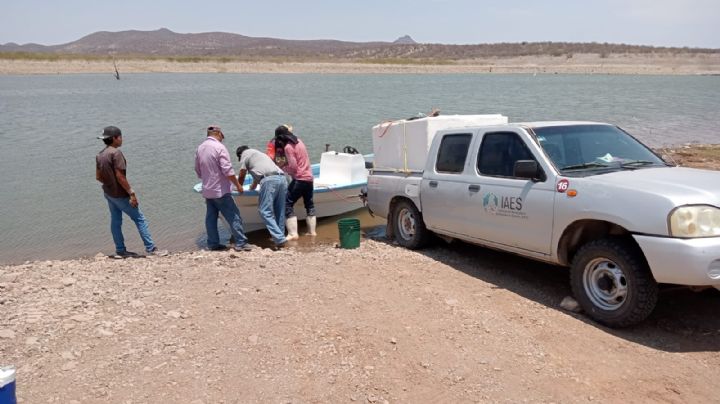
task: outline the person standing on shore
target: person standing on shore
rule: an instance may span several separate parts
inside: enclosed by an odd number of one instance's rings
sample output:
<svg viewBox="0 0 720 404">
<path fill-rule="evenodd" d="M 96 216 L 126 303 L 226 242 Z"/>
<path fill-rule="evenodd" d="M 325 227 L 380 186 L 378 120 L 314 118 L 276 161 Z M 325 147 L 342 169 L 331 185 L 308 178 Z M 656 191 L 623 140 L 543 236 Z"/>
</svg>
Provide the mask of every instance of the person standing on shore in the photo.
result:
<svg viewBox="0 0 720 404">
<path fill-rule="evenodd" d="M 316 218 L 313 198 L 314 180 L 308 152 L 303 142 L 292 133 L 290 125 L 281 125 L 275 130 L 276 147 L 283 149 L 288 163 L 282 168 L 293 178 L 288 188 L 288 195 L 286 201 L 286 225 L 288 232 L 288 240 L 298 239 L 298 228 L 297 217 L 294 212 L 295 204 L 302 196 L 307 215 L 306 222 L 309 236 L 316 236 Z"/>
<path fill-rule="evenodd" d="M 273 240 L 276 249 L 283 247 L 288 240 L 285 235 L 285 208 L 287 192 L 287 182 L 283 171 L 274 163 L 270 157 L 257 150 L 248 148 L 248 146 L 242 145 L 235 151 L 240 161 L 240 171 L 238 177 L 238 182 L 243 185 L 247 172 L 254 178 L 249 190 L 254 190 L 260 185 L 258 204 L 258 210 Z"/>
<path fill-rule="evenodd" d="M 235 175 L 227 148 L 222 143 L 225 137 L 220 127 L 212 125 L 207 128 L 207 139 L 197 147 L 195 162 L 195 170 L 197 175 L 202 181 L 202 194 L 206 201 L 206 214 L 205 223 L 207 234 L 208 248 L 212 251 L 226 250 L 226 246 L 220 244 L 217 220 L 221 212 L 230 226 L 230 230 L 235 240 L 234 250 L 239 251 L 251 251 L 252 247 L 244 233 L 242 221 L 239 210 L 234 201 L 231 194 L 231 185 L 235 186 L 241 194 L 243 190 Z"/>
<path fill-rule="evenodd" d="M 148 254 L 159 256 L 169 255 L 167 251 L 158 249 L 151 237 L 146 219 L 140 210 L 137 195 L 128 182 L 126 175 L 127 160 L 119 149 L 122 145 L 123 141 L 121 130 L 114 126 L 108 126 L 104 128 L 102 135 L 97 138 L 102 139 L 106 146 L 96 157 L 96 179 L 103 184 L 102 188 L 109 207 L 111 218 L 111 232 L 115 246 L 116 256 L 124 258 L 138 256 L 138 254 L 128 251 L 125 245 L 122 230 L 122 213 L 126 214 L 133 220 L 136 225 L 146 250 Z"/>
</svg>

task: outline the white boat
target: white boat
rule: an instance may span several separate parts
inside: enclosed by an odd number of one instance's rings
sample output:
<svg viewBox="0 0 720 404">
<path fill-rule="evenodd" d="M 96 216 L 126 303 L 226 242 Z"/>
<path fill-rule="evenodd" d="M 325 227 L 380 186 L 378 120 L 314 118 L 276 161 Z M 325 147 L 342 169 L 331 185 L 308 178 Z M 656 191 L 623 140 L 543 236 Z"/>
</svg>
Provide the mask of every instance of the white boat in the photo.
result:
<svg viewBox="0 0 720 404">
<path fill-rule="evenodd" d="M 314 178 L 314 195 L 313 199 L 317 217 L 321 218 L 338 215 L 364 207 L 361 195 L 367 184 L 368 165 L 372 163 L 373 155 L 366 155 L 343 153 L 331 151 L 322 153 L 320 163 L 311 165 Z M 243 185 L 242 195 L 233 189 L 232 194 L 240 211 L 244 228 L 246 232 L 264 229 L 265 225 L 258 213 L 258 190 L 248 190 L 253 178 L 248 174 Z M 294 211 L 300 221 L 306 218 L 306 214 L 304 204 L 302 198 L 294 205 Z M 195 192 L 201 193 L 202 189 L 202 183 L 198 183 L 193 187 Z"/>
</svg>

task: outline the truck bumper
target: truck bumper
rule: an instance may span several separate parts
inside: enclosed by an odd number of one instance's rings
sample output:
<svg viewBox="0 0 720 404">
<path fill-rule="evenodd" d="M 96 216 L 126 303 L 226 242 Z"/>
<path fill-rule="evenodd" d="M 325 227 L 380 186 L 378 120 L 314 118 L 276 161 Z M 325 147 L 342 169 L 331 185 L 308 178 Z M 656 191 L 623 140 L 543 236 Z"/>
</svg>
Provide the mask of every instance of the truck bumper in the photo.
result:
<svg viewBox="0 0 720 404">
<path fill-rule="evenodd" d="M 652 274 L 657 282 L 683 285 L 704 286 L 714 286 L 720 288 L 720 238 L 716 237 L 708 238 L 683 239 L 633 235 L 642 250 L 651 269 Z"/>
</svg>

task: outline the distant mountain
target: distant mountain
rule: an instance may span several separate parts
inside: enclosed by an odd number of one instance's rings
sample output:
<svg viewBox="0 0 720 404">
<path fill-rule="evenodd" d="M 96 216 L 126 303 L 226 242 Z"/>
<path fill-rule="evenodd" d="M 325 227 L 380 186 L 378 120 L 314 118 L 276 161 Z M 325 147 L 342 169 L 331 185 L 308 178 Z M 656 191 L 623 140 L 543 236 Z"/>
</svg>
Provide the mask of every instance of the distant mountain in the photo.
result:
<svg viewBox="0 0 720 404">
<path fill-rule="evenodd" d="M 393 42 L 393 44 L 417 44 L 409 35 L 405 35 L 401 37 L 400 37 Z"/>
<path fill-rule="evenodd" d="M 551 42 L 482 44 L 470 45 L 418 44 L 408 34 L 392 42 L 349 42 L 333 40 L 290 40 L 270 38 L 250 37 L 237 34 L 217 32 L 182 34 L 163 28 L 155 31 L 147 31 L 97 32 L 70 43 L 51 46 L 32 44 L 21 45 L 10 43 L 0 46 L 0 52 L 52 53 L 57 54 L 180 57 L 228 57 L 244 59 L 338 60 L 371 60 L 394 59 L 417 60 L 450 60 L 537 55 L 546 55 L 571 57 L 573 53 L 596 53 L 601 55 L 615 53 L 648 53 L 661 52 L 684 53 L 720 53 L 719 49 L 675 48 L 662 48 L 646 46 L 590 43 L 555 43 Z"/>
</svg>

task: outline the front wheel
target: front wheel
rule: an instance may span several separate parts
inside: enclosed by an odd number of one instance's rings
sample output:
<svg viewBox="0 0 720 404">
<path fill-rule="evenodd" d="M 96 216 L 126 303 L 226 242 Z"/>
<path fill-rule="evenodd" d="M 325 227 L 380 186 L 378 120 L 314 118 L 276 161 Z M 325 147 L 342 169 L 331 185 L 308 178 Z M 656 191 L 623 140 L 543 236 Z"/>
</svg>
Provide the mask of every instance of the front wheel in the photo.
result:
<svg viewBox="0 0 720 404">
<path fill-rule="evenodd" d="M 642 322 L 653 310 L 657 301 L 658 286 L 651 273 L 644 258 L 635 246 L 623 240 L 609 238 L 592 241 L 582 246 L 573 259 L 570 272 L 573 294 L 587 314 L 597 321 L 611 327 L 626 327 Z"/>
<path fill-rule="evenodd" d="M 393 215 L 394 235 L 397 242 L 404 247 L 410 249 L 418 249 L 424 247 L 430 241 L 430 233 L 425 226 L 421 214 L 412 202 L 401 200 L 395 207 Z"/>
</svg>

